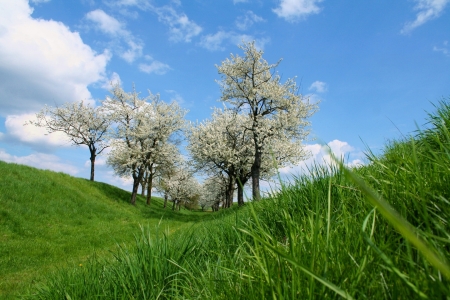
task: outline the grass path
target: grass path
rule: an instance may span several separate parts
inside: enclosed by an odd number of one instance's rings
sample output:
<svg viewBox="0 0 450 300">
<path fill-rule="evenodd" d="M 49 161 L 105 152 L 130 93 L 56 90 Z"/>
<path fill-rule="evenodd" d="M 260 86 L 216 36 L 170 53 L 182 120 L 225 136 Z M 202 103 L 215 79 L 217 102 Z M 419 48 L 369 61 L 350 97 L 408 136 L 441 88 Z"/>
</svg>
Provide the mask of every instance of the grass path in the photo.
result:
<svg viewBox="0 0 450 300">
<path fill-rule="evenodd" d="M 151 230 L 159 226 L 171 232 L 188 227 L 200 220 L 209 218 L 212 214 L 204 214 L 183 210 L 179 212 L 172 211 L 170 207 L 164 209 L 162 198 L 153 198 L 151 207 L 146 206 L 143 198 L 139 197 L 136 206 L 131 206 L 128 202 L 130 194 L 118 188 L 102 183 L 72 177 L 66 174 L 40 170 L 25 166 L 0 162 L 0 298 L 7 298 L 21 294 L 33 284 L 39 282 L 51 272 L 66 266 L 81 266 L 94 253 L 99 256 L 106 256 L 120 244 L 133 243 L 135 235 L 140 233 L 139 225 L 147 227 Z"/>
</svg>

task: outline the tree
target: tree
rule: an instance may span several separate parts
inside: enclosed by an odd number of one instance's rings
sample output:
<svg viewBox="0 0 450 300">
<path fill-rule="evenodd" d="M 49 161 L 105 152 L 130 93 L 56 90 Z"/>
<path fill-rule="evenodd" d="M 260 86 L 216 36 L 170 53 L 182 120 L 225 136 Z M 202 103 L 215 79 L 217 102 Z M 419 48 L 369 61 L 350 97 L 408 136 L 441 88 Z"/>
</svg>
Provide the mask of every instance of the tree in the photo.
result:
<svg viewBox="0 0 450 300">
<path fill-rule="evenodd" d="M 110 146 L 107 143 L 106 133 L 110 124 L 109 120 L 105 117 L 100 108 L 95 108 L 80 101 L 77 103 L 67 103 L 60 107 L 46 107 L 36 114 L 36 121 L 31 120 L 24 124 L 29 124 L 45 128 L 49 134 L 55 132 L 62 132 L 66 134 L 72 145 L 78 146 L 82 145 L 86 145 L 90 152 L 91 171 L 90 172 L 90 180 L 94 182 L 95 166 L 95 162 L 97 155 L 101 154 L 103 150 Z"/>
<path fill-rule="evenodd" d="M 130 93 L 126 93 L 119 85 L 115 85 L 112 91 L 113 97 L 108 97 L 103 102 L 104 109 L 115 126 L 111 133 L 112 141 L 111 143 L 112 149 L 109 154 L 107 162 L 112 166 L 117 174 L 122 176 L 131 175 L 133 179 L 133 187 L 130 201 L 134 206 L 139 185 L 145 173 L 157 160 L 162 154 L 169 149 L 168 145 L 176 132 L 180 131 L 184 126 L 185 123 L 184 118 L 186 111 L 179 107 L 175 102 L 168 104 L 160 100 L 158 95 L 154 95 L 150 93 L 148 97 L 141 99 L 138 93 L 134 90 Z"/>
<path fill-rule="evenodd" d="M 202 188 L 202 192 L 199 200 L 199 204 L 203 211 L 206 206 L 211 206 L 213 211 L 217 211 L 221 202 L 225 202 L 226 200 L 227 181 L 222 174 L 219 173 L 214 176 L 208 178 L 204 180 Z"/>
<path fill-rule="evenodd" d="M 238 188 L 238 201 L 239 205 L 243 205 L 243 186 L 248 181 L 253 148 L 250 131 L 246 130 L 247 124 L 250 120 L 247 116 L 241 115 L 236 115 L 233 111 L 227 110 L 215 109 L 212 115 L 212 119 L 203 122 L 189 128 L 187 137 L 189 141 L 187 148 L 190 152 L 195 164 L 196 170 L 202 170 L 211 175 L 221 172 L 226 173 L 226 200 L 223 207 L 227 207 L 231 206 L 233 198 L 233 193 L 237 184 Z"/>
<path fill-rule="evenodd" d="M 183 166 L 177 169 L 174 174 L 170 179 L 166 179 L 167 193 L 169 197 L 173 202 L 173 211 L 176 208 L 180 209 L 182 202 L 187 202 L 199 196 L 201 192 L 201 187 L 197 180 L 193 176 L 193 172 L 188 169 L 187 166 Z"/>
<path fill-rule="evenodd" d="M 141 186 L 144 180 L 146 184 L 142 185 L 147 187 L 147 196 L 146 201 L 147 205 L 150 205 L 151 198 L 153 186 L 153 181 L 159 174 L 163 176 L 168 173 L 175 164 L 181 160 L 181 155 L 178 148 L 172 143 L 168 143 L 162 147 L 165 151 L 160 151 L 156 153 L 153 160 L 148 164 L 144 177 L 141 182 Z"/>
<path fill-rule="evenodd" d="M 226 174 L 225 178 L 227 181 L 226 200 L 223 207 L 230 207 L 232 202 L 233 192 L 237 185 L 238 197 L 238 205 L 244 205 L 244 187 L 251 177 L 251 171 L 254 155 L 253 135 L 250 129 L 252 120 L 248 115 L 238 114 L 231 110 L 227 110 L 215 109 L 212 115 L 212 119 L 190 127 L 188 131 L 188 137 L 189 143 L 187 148 L 190 152 L 196 168 L 203 171 L 212 176 L 217 173 L 222 172 Z M 266 140 L 266 146 L 262 151 L 260 174 L 262 178 L 268 179 L 274 175 L 277 169 L 291 163 L 295 163 L 304 158 L 306 154 L 301 145 L 283 137 L 271 137 Z"/>
<path fill-rule="evenodd" d="M 313 104 L 298 94 L 298 89 L 294 79 L 288 79 L 284 84 L 280 83 L 281 78 L 274 70 L 279 65 L 280 61 L 275 64 L 269 64 L 262 58 L 263 52 L 256 49 L 254 42 L 249 42 L 239 46 L 244 52 L 244 57 L 232 54 L 230 59 L 223 61 L 221 65 L 216 67 L 223 78 L 219 82 L 222 91 L 221 100 L 229 105 L 238 113 L 242 113 L 251 117 L 251 123 L 246 129 L 251 131 L 253 143 L 253 160 L 251 168 L 252 186 L 252 195 L 254 200 L 260 200 L 260 184 L 262 156 L 268 145 L 271 138 L 281 138 L 293 142 L 301 143 L 309 133 L 306 129 L 309 124 L 307 120 L 317 109 L 317 105 Z"/>
</svg>

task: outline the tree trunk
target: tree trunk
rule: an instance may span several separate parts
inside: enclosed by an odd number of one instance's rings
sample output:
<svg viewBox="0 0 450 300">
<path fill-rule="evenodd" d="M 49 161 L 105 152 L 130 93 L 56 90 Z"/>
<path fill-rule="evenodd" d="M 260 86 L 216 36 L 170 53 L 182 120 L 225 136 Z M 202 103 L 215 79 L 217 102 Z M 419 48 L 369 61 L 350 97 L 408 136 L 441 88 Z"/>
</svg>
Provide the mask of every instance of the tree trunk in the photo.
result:
<svg viewBox="0 0 450 300">
<path fill-rule="evenodd" d="M 144 176 L 143 180 L 141 182 L 141 196 L 145 197 L 143 196 L 145 196 L 146 184 L 147 184 L 145 176 Z"/>
<path fill-rule="evenodd" d="M 143 171 L 141 167 L 137 172 L 138 174 L 133 173 L 133 186 L 130 203 L 133 205 L 135 205 L 139 186 L 141 182 L 143 175 L 144 172 Z"/>
<path fill-rule="evenodd" d="M 147 189 L 147 205 L 149 205 L 151 204 L 152 186 L 153 174 L 151 169 L 148 174 Z"/>
<path fill-rule="evenodd" d="M 168 198 L 168 196 L 166 192 L 164 195 L 164 207 L 165 209 L 167 204 Z"/>
<path fill-rule="evenodd" d="M 172 210 L 175 210 L 176 202 L 176 200 L 173 200 L 173 205 Z"/>
<path fill-rule="evenodd" d="M 139 180 L 134 179 L 132 193 L 130 203 L 133 205 L 135 205 L 136 201 L 136 197 L 138 192 L 139 184 L 140 184 Z"/>
<path fill-rule="evenodd" d="M 243 206 L 244 204 L 244 186 L 248 179 L 244 178 L 238 178 L 237 180 L 238 200 L 238 204 L 239 206 Z"/>
<path fill-rule="evenodd" d="M 94 147 L 93 151 L 91 148 L 90 150 L 90 154 L 91 154 L 90 158 L 91 164 L 90 177 L 90 181 L 94 181 L 95 166 L 96 152 L 95 154 L 96 149 Z"/>
<path fill-rule="evenodd" d="M 234 176 L 228 175 L 228 180 L 225 192 L 225 197 L 223 203 L 222 208 L 227 208 L 231 207 L 233 200 L 233 196 L 235 180 Z"/>
<path fill-rule="evenodd" d="M 258 202 L 261 198 L 260 191 L 260 174 L 261 158 L 262 154 L 261 149 L 257 148 L 255 152 L 255 158 L 254 163 L 253 163 L 251 168 L 252 184 L 252 192 L 253 200 Z"/>
</svg>

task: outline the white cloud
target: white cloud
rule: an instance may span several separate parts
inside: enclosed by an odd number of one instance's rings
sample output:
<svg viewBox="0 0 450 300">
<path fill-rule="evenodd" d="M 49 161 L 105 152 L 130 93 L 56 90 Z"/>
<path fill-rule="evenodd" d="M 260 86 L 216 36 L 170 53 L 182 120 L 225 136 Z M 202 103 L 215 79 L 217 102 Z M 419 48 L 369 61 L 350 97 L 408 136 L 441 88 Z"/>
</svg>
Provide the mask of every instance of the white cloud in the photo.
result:
<svg viewBox="0 0 450 300">
<path fill-rule="evenodd" d="M 407 22 L 404 26 L 401 31 L 402 34 L 407 34 L 416 28 L 435 18 L 439 17 L 444 10 L 446 6 L 450 1 L 450 0 L 415 0 L 416 4 L 414 10 L 418 11 L 417 15 L 415 20 L 411 22 Z"/>
<path fill-rule="evenodd" d="M 123 24 L 113 17 L 110 16 L 100 9 L 96 9 L 98 10 L 91 11 L 86 14 L 86 19 L 96 23 L 97 27 L 103 32 L 112 35 L 127 35 L 128 33 L 124 28 Z"/>
<path fill-rule="evenodd" d="M 433 51 L 440 52 L 444 54 L 446 56 L 450 56 L 449 44 L 448 41 L 444 41 L 442 47 L 433 47 Z"/>
<path fill-rule="evenodd" d="M 5 126 L 7 133 L 4 135 L 11 139 L 16 140 L 32 145 L 43 148 L 56 147 L 66 147 L 70 146 L 66 135 L 60 132 L 56 132 L 51 134 L 47 134 L 47 131 L 43 128 L 32 125 L 23 125 L 28 121 L 36 119 L 34 114 L 23 114 L 21 115 L 10 115 L 6 117 Z"/>
<path fill-rule="evenodd" d="M 67 163 L 61 162 L 59 157 L 52 155 L 40 153 L 33 154 L 26 156 L 21 156 L 21 157 L 9 154 L 2 149 L 0 149 L 0 160 L 7 162 L 12 163 L 22 164 L 42 169 L 46 169 L 58 172 L 62 172 L 67 173 L 71 175 L 75 175 L 79 172 L 78 168 L 72 165 Z"/>
<path fill-rule="evenodd" d="M 324 0 L 281 0 L 279 6 L 272 11 L 280 17 L 285 19 L 288 21 L 293 22 L 304 18 L 311 14 L 317 14 L 323 9 L 316 5 Z"/>
<path fill-rule="evenodd" d="M 142 53 L 143 47 L 142 43 L 133 40 L 129 40 L 126 42 L 129 47 L 129 49 L 121 53 L 120 56 L 126 61 L 130 63 L 131 63 L 138 58 L 142 56 Z"/>
<path fill-rule="evenodd" d="M 110 78 L 105 78 L 104 82 L 101 85 L 102 88 L 107 90 L 111 90 L 113 84 L 117 84 L 121 85 L 121 79 L 119 75 L 115 72 L 114 72 L 108 77 Z"/>
<path fill-rule="evenodd" d="M 324 82 L 318 81 L 314 81 L 309 88 L 309 90 L 319 93 L 323 93 L 327 91 L 327 84 Z"/>
<path fill-rule="evenodd" d="M 245 15 L 244 16 L 240 16 L 236 19 L 235 23 L 238 29 L 242 30 L 246 30 L 254 24 L 254 23 L 263 22 L 265 21 L 262 17 L 258 16 L 254 13 L 251 11 L 247 11 Z"/>
<path fill-rule="evenodd" d="M 123 7 L 128 7 L 133 6 L 137 7 L 142 10 L 145 10 L 151 7 L 151 1 L 147 0 L 104 0 L 103 2 L 108 5 L 110 6 Z"/>
<path fill-rule="evenodd" d="M 186 14 L 176 12 L 172 7 L 168 6 L 158 8 L 154 8 L 154 10 L 157 14 L 159 20 L 169 26 L 170 36 L 169 40 L 176 42 L 184 41 L 185 42 L 191 42 L 192 38 L 200 34 L 203 29 L 193 21 L 189 20 Z"/>
<path fill-rule="evenodd" d="M 200 45 L 205 48 L 211 51 L 222 51 L 226 49 L 222 44 L 227 41 L 235 45 L 242 44 L 242 42 L 246 42 L 255 41 L 255 46 L 260 49 L 264 48 L 265 44 L 269 42 L 269 38 L 263 38 L 255 39 L 253 36 L 244 34 L 238 34 L 233 32 L 227 31 L 218 31 L 217 33 L 210 35 L 203 36 Z"/>
<path fill-rule="evenodd" d="M 141 71 L 149 74 L 154 73 L 158 75 L 162 75 L 166 73 L 171 69 L 169 65 L 163 63 L 158 61 L 153 61 L 149 64 L 147 64 L 143 63 L 139 65 L 139 68 Z"/>
<path fill-rule="evenodd" d="M 117 176 L 113 171 L 109 171 L 105 173 L 107 174 L 105 175 L 103 175 L 105 181 L 113 185 L 119 186 L 125 189 L 129 190 L 131 189 L 133 184 L 133 178 L 132 180 L 131 176 L 123 177 Z"/>
<path fill-rule="evenodd" d="M 117 47 L 119 50 L 119 55 L 126 61 L 130 63 L 134 61 L 138 58 L 142 56 L 143 47 L 143 43 L 133 36 L 130 31 L 125 29 L 125 24 L 120 22 L 115 18 L 107 14 L 101 9 L 97 9 L 92 11 L 91 11 L 86 14 L 86 19 L 94 24 L 98 30 L 110 36 L 115 39 L 120 38 L 126 46 L 126 50 L 121 49 L 124 47 Z"/>
<path fill-rule="evenodd" d="M 46 103 L 52 105 L 92 98 L 87 86 L 102 79 L 110 56 L 108 52 L 97 54 L 88 45 L 84 44 L 78 33 L 72 31 L 62 23 L 50 20 L 36 19 L 31 18 L 32 9 L 26 0 L 18 0 L 14 1 L 0 1 L 0 79 L 0 114 L 4 116 L 8 114 L 37 111 Z"/>
<path fill-rule="evenodd" d="M 179 93 L 174 90 L 167 90 L 165 91 L 171 95 L 170 101 L 172 102 L 172 101 L 176 102 L 180 105 L 185 104 L 185 100 L 183 98 Z"/>
<path fill-rule="evenodd" d="M 362 158 L 363 158 L 363 153 L 357 150 L 346 142 L 334 140 L 325 145 L 315 144 L 305 145 L 305 150 L 310 153 L 311 156 L 307 159 L 292 167 L 286 167 L 279 170 L 283 176 L 290 175 L 307 174 L 309 169 L 315 165 L 331 166 L 334 162 L 329 152 L 330 150 L 337 159 L 344 159 L 346 166 L 353 167 L 364 165 Z"/>
<path fill-rule="evenodd" d="M 106 157 L 102 156 L 97 156 L 95 160 L 95 165 L 96 171 L 98 167 L 104 166 L 108 165 L 106 163 Z M 89 168 L 89 170 L 91 166 L 91 162 L 90 160 L 86 160 L 84 166 L 85 168 Z"/>
</svg>

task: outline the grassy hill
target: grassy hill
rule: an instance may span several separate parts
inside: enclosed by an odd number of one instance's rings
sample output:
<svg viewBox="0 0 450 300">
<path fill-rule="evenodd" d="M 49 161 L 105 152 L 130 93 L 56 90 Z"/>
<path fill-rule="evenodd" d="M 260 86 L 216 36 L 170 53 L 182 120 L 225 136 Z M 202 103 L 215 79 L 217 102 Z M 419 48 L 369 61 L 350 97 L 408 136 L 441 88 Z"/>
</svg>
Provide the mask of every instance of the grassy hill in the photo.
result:
<svg viewBox="0 0 450 300">
<path fill-rule="evenodd" d="M 133 246 L 117 249 L 112 260 L 93 260 L 84 268 L 68 268 L 52 275 L 32 296 L 42 299 L 178 299 L 446 299 L 450 296 L 450 188 L 450 105 L 442 102 L 435 114 L 430 116 L 429 129 L 399 141 L 388 142 L 382 155 L 367 154 L 368 162 L 366 166 L 350 170 L 337 164 L 328 166 L 315 165 L 311 169 L 311 174 L 300 176 L 272 197 L 259 202 L 247 204 L 243 209 L 233 209 L 212 221 L 202 222 L 192 230 L 180 230 L 169 236 L 157 231 L 152 233 L 143 232 Z"/>
<path fill-rule="evenodd" d="M 450 104 L 442 101 L 430 118 L 429 128 L 402 140 L 388 142 L 381 156 L 367 153 L 367 165 L 350 170 L 340 163 L 312 166 L 310 174 L 299 176 L 268 199 L 214 214 L 178 213 L 162 210 L 160 200 L 150 210 L 144 206 L 141 199 L 136 207 L 128 205 L 128 193 L 106 185 L 20 166 L 0 164 L 0 174 L 7 174 L 1 200 L 2 218 L 1 271 L 5 270 L 3 289 L 18 290 L 16 283 L 23 279 L 28 284 L 33 276 L 43 275 L 27 297 L 34 299 L 346 299 L 449 299 L 450 292 Z M 151 225 L 139 233 L 136 226 L 144 221 Z M 156 228 L 160 215 L 164 216 L 162 226 Z M 130 234 L 140 233 L 132 243 Z M 101 254 L 87 259 L 94 250 Z M 168 225 L 172 233 L 163 230 Z M 106 255 L 107 250 L 112 250 L 113 255 Z M 122 243 L 120 247 L 114 246 L 115 242 Z M 48 273 L 57 267 L 61 270 Z"/>
<path fill-rule="evenodd" d="M 139 233 L 139 225 L 153 229 L 159 226 L 172 232 L 187 227 L 206 215 L 183 210 L 179 212 L 173 212 L 170 208 L 164 209 L 162 198 L 153 198 L 151 207 L 146 206 L 143 198 L 139 198 L 136 207 L 129 204 L 130 193 L 105 183 L 94 182 L 60 173 L 35 169 L 27 166 L 0 162 L 0 297 L 22 292 L 33 282 L 39 282 L 49 272 L 65 266 L 82 264 L 95 252 L 104 254 L 115 248 L 116 243 L 128 243 L 134 240 L 134 235 Z"/>
</svg>

